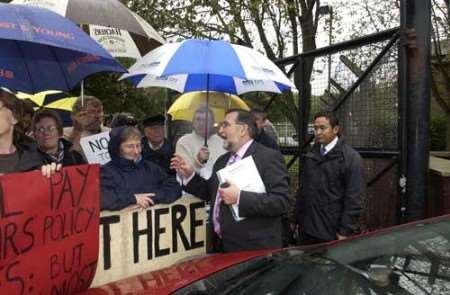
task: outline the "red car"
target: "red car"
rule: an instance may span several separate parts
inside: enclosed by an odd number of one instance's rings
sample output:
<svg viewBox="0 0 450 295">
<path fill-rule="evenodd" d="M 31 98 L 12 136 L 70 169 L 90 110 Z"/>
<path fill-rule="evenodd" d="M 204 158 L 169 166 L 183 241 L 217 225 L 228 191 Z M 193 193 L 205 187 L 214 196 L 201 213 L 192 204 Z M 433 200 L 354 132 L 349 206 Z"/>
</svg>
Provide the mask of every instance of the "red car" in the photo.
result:
<svg viewBox="0 0 450 295">
<path fill-rule="evenodd" d="M 383 230 L 342 241 L 306 247 L 297 247 L 285 249 L 256 251 L 211 255 L 191 260 L 160 270 L 129 278 L 88 290 L 84 294 L 256 294 L 415 294 L 450 294 L 450 215 Z"/>
</svg>

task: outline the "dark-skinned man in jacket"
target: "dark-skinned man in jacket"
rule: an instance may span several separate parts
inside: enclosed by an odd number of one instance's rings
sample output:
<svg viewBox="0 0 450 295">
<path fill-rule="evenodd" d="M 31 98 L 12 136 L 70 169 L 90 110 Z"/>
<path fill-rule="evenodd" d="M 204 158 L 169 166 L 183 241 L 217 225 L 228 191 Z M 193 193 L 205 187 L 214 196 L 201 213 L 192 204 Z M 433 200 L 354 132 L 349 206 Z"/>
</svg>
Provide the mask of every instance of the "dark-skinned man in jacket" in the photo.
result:
<svg viewBox="0 0 450 295">
<path fill-rule="evenodd" d="M 310 151 L 303 156 L 302 167 L 300 193 L 297 198 L 296 215 L 300 240 L 300 244 L 311 244 L 336 240 L 344 239 L 355 232 L 360 217 L 363 211 L 363 202 L 366 189 L 364 167 L 361 156 L 339 136 L 339 121 L 333 112 L 323 111 L 314 115 L 314 127 L 315 143 Z"/>
</svg>

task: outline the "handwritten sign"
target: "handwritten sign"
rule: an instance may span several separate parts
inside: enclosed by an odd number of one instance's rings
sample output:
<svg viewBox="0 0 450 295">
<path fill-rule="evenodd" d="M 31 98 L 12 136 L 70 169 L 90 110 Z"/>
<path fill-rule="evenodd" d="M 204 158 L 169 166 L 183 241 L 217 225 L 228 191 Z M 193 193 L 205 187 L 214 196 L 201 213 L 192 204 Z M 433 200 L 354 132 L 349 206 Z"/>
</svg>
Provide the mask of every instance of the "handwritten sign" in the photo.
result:
<svg viewBox="0 0 450 295">
<path fill-rule="evenodd" d="M 171 205 L 159 205 L 143 212 L 126 210 L 114 212 L 102 212 L 100 220 L 100 246 L 99 261 L 95 277 L 92 286 L 97 286 L 131 276 L 166 267 L 188 257 L 205 253 L 205 217 L 204 202 L 194 197 L 183 197 Z"/>
<path fill-rule="evenodd" d="M 99 167 L 94 164 L 65 168 L 50 179 L 43 177 L 39 171 L 1 176 L 0 181 L 0 294 L 72 294 L 88 288 L 94 276 L 97 263 L 99 222 Z"/>
<path fill-rule="evenodd" d="M 94 135 L 83 137 L 81 138 L 80 142 L 83 152 L 89 164 L 98 164 L 103 165 L 110 161 L 110 156 L 108 151 L 109 135 L 109 131 L 100 133 Z"/>
</svg>

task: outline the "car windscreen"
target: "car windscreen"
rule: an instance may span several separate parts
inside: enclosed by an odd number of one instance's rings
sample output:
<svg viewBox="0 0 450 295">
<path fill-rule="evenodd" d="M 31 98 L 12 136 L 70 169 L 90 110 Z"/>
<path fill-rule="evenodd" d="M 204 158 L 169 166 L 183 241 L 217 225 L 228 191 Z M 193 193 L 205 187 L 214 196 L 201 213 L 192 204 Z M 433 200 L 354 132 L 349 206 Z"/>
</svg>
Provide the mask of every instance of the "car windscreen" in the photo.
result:
<svg viewBox="0 0 450 295">
<path fill-rule="evenodd" d="M 292 249 L 261 257 L 233 266 L 179 290 L 176 294 L 346 294 L 450 294 L 450 220 L 445 220 L 429 224 L 417 224 L 411 227 L 397 229 L 373 236 L 363 237 L 326 247 L 322 246 L 311 250 Z"/>
</svg>

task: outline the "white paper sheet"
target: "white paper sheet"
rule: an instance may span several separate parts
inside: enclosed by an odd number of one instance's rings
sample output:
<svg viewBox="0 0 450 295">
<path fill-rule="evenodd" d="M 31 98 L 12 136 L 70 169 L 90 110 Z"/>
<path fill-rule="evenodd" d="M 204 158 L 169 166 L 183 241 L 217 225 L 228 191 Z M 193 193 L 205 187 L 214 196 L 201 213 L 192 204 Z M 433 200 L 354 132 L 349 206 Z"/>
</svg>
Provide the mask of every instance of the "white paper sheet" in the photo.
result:
<svg viewBox="0 0 450 295">
<path fill-rule="evenodd" d="M 266 189 L 264 184 L 258 171 L 252 156 L 249 156 L 237 162 L 225 167 L 217 172 L 218 179 L 220 184 L 227 182 L 231 182 L 237 185 L 241 191 L 246 191 L 260 193 L 265 193 Z M 237 204 L 233 204 L 230 208 L 235 221 L 240 221 L 246 218 L 244 217 L 239 217 L 239 209 Z"/>
</svg>

